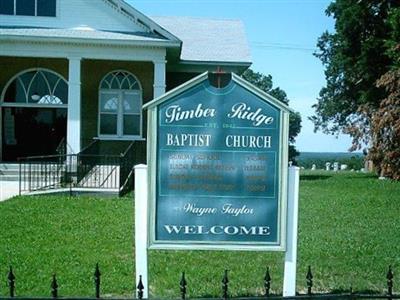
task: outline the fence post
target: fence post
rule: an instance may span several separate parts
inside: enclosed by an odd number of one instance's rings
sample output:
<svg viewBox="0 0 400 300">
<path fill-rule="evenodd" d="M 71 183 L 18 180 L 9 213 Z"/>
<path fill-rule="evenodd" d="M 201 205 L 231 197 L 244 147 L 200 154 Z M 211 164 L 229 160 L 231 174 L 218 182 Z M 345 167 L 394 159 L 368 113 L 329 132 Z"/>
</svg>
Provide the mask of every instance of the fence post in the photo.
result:
<svg viewBox="0 0 400 300">
<path fill-rule="evenodd" d="M 271 282 L 272 279 L 269 272 L 269 267 L 267 267 L 267 269 L 266 273 L 264 277 L 264 285 L 265 293 L 265 297 L 269 297 L 270 296 L 270 292 Z"/>
<path fill-rule="evenodd" d="M 296 276 L 297 254 L 298 207 L 299 195 L 299 178 L 300 168 L 294 166 L 290 166 L 288 170 L 288 191 L 287 214 L 287 236 L 285 258 L 284 273 L 283 296 L 288 297 L 295 296 L 296 292 Z"/>
<path fill-rule="evenodd" d="M 13 273 L 12 266 L 10 266 L 9 269 L 9 271 L 7 279 L 8 279 L 9 293 L 9 294 L 12 299 L 15 295 L 15 280 L 16 278 L 14 274 Z"/>
<path fill-rule="evenodd" d="M 72 197 L 72 184 L 73 178 L 72 174 L 73 166 L 73 156 L 71 155 L 69 155 L 67 160 L 68 162 L 67 166 L 68 172 L 67 171 L 68 180 L 67 178 L 69 185 L 69 197 Z M 78 170 L 77 173 L 78 175 Z"/>
<path fill-rule="evenodd" d="M 142 164 L 134 166 L 135 174 L 134 190 L 135 206 L 135 253 L 136 275 L 136 282 L 135 287 L 139 286 L 140 281 L 143 286 L 143 294 L 141 295 L 144 299 L 148 299 L 148 274 L 147 251 L 148 223 L 147 225 L 148 207 L 148 187 L 147 166 Z M 137 297 L 139 297 L 139 293 L 137 291 Z"/>
<path fill-rule="evenodd" d="M 222 281 L 222 291 L 223 293 L 222 298 L 226 300 L 226 298 L 227 300 L 229 296 L 228 293 L 228 286 L 229 282 L 228 275 L 228 270 L 225 270 L 224 275 Z"/>
<path fill-rule="evenodd" d="M 52 298 L 57 298 L 58 296 L 58 285 L 56 277 L 56 274 L 53 274 L 51 285 L 51 294 Z"/>
<path fill-rule="evenodd" d="M 45 181 L 44 185 L 44 188 L 46 188 L 48 183 L 47 184 L 48 178 L 47 179 L 48 175 L 48 164 L 45 160 L 44 163 L 45 170 L 44 173 L 45 174 L 44 178 L 45 176 L 44 181 Z"/>
<path fill-rule="evenodd" d="M 28 172 L 28 191 L 31 192 L 31 162 L 29 162 L 28 167 L 29 165 Z"/>
<path fill-rule="evenodd" d="M 312 295 L 313 279 L 312 271 L 311 270 L 311 266 L 308 266 L 308 271 L 306 275 L 307 290 L 307 294 L 310 296 Z"/>
<path fill-rule="evenodd" d="M 187 282 L 185 278 L 185 272 L 182 272 L 182 276 L 179 284 L 180 288 L 181 295 L 181 299 L 184 300 L 186 299 L 186 295 L 187 291 L 186 286 L 187 286 Z"/>
<path fill-rule="evenodd" d="M 22 181 L 21 175 L 22 177 L 21 165 L 22 163 L 20 159 L 18 157 L 19 167 L 19 196 L 21 196 L 21 190 L 22 186 L 21 179 Z"/>
<path fill-rule="evenodd" d="M 120 154 L 119 159 L 118 157 L 119 167 L 119 181 L 118 185 L 119 195 L 121 197 L 123 193 L 121 189 L 123 186 L 125 179 L 125 162 L 123 158 L 123 154 Z"/>
<path fill-rule="evenodd" d="M 389 297 L 390 300 L 393 295 L 393 280 L 394 276 L 392 271 L 392 267 L 390 265 L 386 276 L 387 282 L 387 287 L 388 289 L 387 294 Z"/>
<path fill-rule="evenodd" d="M 143 299 L 144 290 L 144 286 L 142 282 L 142 277 L 143 276 L 139 275 L 139 282 L 136 288 L 137 288 L 137 296 L 136 298 L 140 300 Z"/>
<path fill-rule="evenodd" d="M 95 291 L 95 296 L 97 299 L 100 298 L 100 290 L 101 278 L 100 280 L 101 275 L 98 262 L 97 264 L 96 262 L 95 272 L 94 273 Z"/>
</svg>

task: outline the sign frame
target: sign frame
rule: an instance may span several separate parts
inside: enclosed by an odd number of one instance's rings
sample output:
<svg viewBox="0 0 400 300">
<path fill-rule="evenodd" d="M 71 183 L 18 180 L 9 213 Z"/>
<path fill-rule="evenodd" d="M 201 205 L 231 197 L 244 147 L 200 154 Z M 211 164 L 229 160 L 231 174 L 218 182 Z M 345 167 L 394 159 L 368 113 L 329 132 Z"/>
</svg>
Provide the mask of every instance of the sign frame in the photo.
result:
<svg viewBox="0 0 400 300">
<path fill-rule="evenodd" d="M 215 241 L 162 241 L 156 240 L 156 210 L 157 176 L 157 136 L 158 106 L 162 103 L 176 96 L 208 79 L 208 72 L 205 72 L 182 85 L 168 92 L 162 96 L 144 105 L 144 109 L 148 109 L 148 118 L 147 131 L 148 142 L 147 150 L 148 184 L 148 249 L 171 250 L 229 250 L 252 251 L 286 251 L 287 223 L 288 176 L 288 146 L 289 124 L 289 114 L 292 110 L 283 103 L 273 97 L 250 84 L 240 77 L 233 73 L 231 78 L 234 82 L 278 109 L 280 114 L 280 131 L 279 135 L 280 143 L 278 175 L 278 188 L 279 192 L 278 207 L 278 243 L 258 242 L 245 242 L 231 241 L 227 242 Z"/>
</svg>

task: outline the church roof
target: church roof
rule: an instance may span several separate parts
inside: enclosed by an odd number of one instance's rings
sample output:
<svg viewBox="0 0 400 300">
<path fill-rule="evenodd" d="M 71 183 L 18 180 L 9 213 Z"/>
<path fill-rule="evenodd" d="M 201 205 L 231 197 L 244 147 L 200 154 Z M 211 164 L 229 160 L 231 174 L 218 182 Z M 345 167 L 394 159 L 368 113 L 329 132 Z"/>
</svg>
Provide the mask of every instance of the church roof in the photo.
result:
<svg viewBox="0 0 400 300">
<path fill-rule="evenodd" d="M 151 17 L 155 22 L 174 35 L 182 41 L 181 61 L 216 62 L 245 63 L 251 64 L 251 60 L 250 49 L 248 45 L 243 23 L 239 20 L 210 19 L 206 18 L 182 17 L 167 17 Z"/>
</svg>

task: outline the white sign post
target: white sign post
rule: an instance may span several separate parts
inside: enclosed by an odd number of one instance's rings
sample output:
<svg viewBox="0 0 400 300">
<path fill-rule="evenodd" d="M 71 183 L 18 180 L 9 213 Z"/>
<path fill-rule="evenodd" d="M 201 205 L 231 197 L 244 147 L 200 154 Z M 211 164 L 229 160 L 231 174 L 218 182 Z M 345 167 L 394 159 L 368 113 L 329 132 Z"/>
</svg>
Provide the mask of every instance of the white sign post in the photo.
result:
<svg viewBox="0 0 400 300">
<path fill-rule="evenodd" d="M 297 254 L 297 246 L 298 224 L 298 213 L 299 191 L 299 176 L 300 168 L 291 166 L 293 167 L 289 167 L 288 174 L 288 195 L 287 218 L 287 239 L 285 257 L 284 273 L 283 296 L 288 297 L 295 296 L 296 290 L 296 276 Z"/>
<path fill-rule="evenodd" d="M 137 165 L 134 167 L 135 171 L 135 180 L 134 184 L 135 198 L 135 264 L 136 282 L 135 287 L 137 287 L 141 278 L 144 287 L 143 294 L 144 299 L 148 299 L 148 263 L 147 261 L 148 257 L 147 252 L 148 240 L 148 225 L 147 221 L 148 213 L 148 186 L 147 165 Z M 137 294 L 135 298 L 139 298 Z"/>
</svg>

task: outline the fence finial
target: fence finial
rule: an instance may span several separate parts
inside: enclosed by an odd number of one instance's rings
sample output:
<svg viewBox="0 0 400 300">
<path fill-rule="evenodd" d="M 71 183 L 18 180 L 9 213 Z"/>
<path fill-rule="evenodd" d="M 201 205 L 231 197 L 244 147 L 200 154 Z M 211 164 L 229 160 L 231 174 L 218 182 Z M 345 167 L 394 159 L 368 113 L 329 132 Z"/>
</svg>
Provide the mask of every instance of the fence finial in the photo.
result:
<svg viewBox="0 0 400 300">
<path fill-rule="evenodd" d="M 143 299 L 144 290 L 144 286 L 142 280 L 142 275 L 139 275 L 139 282 L 137 286 L 138 295 L 138 299 Z"/>
<path fill-rule="evenodd" d="M 53 274 L 51 285 L 51 295 L 53 298 L 57 298 L 58 296 L 58 282 L 57 284 L 56 274 Z"/>
<path fill-rule="evenodd" d="M 96 265 L 94 274 L 95 292 L 95 296 L 96 298 L 100 298 L 100 290 L 101 278 L 100 280 L 101 274 L 99 269 L 99 265 L 97 262 Z"/>
<path fill-rule="evenodd" d="M 387 280 L 388 295 L 391 296 L 393 296 L 393 280 L 394 276 L 392 271 L 392 267 L 390 265 L 386 276 Z"/>
<path fill-rule="evenodd" d="M 12 266 L 9 267 L 8 279 L 9 291 L 10 297 L 14 297 L 15 295 L 15 279 L 16 279 L 14 274 L 13 273 Z"/>
<path fill-rule="evenodd" d="M 311 266 L 308 266 L 308 271 L 306 276 L 307 282 L 307 291 L 308 295 L 311 295 L 312 294 L 313 280 L 313 276 L 311 270 Z"/>
<path fill-rule="evenodd" d="M 269 267 L 267 267 L 267 269 L 266 273 L 264 277 L 264 281 L 265 295 L 267 298 L 270 294 L 271 280 L 272 280 L 269 272 Z"/>
<path fill-rule="evenodd" d="M 185 272 L 182 272 L 182 276 L 179 284 L 180 284 L 181 299 L 184 300 L 186 299 L 186 295 L 187 289 L 186 290 L 187 282 L 185 278 Z"/>
<path fill-rule="evenodd" d="M 223 279 L 222 280 L 222 287 L 223 295 L 223 299 L 227 299 L 228 297 L 228 285 L 229 281 L 228 276 L 228 270 L 225 270 Z"/>
<path fill-rule="evenodd" d="M 351 285 L 350 284 L 349 292 L 349 296 L 350 300 L 357 299 L 354 294 L 353 286 Z"/>
</svg>

